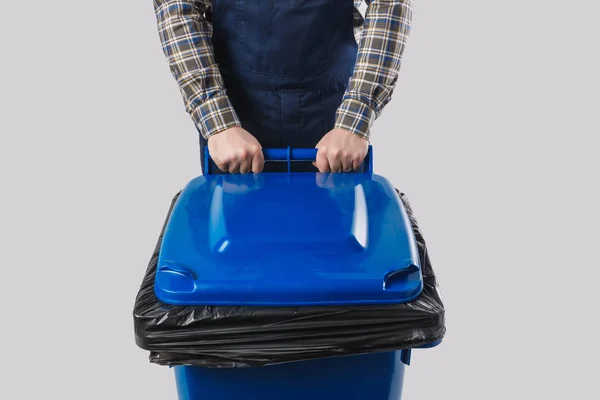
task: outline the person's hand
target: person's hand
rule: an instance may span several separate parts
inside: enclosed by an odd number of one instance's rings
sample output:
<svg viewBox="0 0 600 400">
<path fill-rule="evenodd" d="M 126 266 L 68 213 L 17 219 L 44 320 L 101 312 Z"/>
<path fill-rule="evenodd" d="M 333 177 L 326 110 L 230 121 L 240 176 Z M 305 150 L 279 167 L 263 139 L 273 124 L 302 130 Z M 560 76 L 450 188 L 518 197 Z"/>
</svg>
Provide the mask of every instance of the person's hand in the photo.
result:
<svg viewBox="0 0 600 400">
<path fill-rule="evenodd" d="M 208 137 L 208 144 L 210 156 L 221 171 L 233 173 L 247 173 L 251 171 L 256 173 L 261 172 L 264 166 L 264 157 L 261 146 L 255 137 L 241 127 L 233 127 Z"/>
<path fill-rule="evenodd" d="M 342 129 L 336 128 L 327 133 L 319 142 L 316 146 L 318 150 L 315 165 L 321 172 L 348 172 L 356 170 L 360 167 L 368 152 L 369 142 L 365 139 L 351 132 Z"/>
</svg>

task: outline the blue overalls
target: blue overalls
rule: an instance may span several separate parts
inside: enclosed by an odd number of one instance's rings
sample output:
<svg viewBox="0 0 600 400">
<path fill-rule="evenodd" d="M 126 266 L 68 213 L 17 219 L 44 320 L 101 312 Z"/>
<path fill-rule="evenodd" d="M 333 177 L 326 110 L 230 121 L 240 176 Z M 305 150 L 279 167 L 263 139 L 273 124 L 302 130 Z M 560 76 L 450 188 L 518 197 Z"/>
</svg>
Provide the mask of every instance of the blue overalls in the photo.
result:
<svg viewBox="0 0 600 400">
<path fill-rule="evenodd" d="M 334 127 L 336 109 L 340 104 L 356 62 L 357 48 L 353 28 L 354 0 L 213 0 L 212 20 L 214 53 L 222 75 L 229 98 L 242 123 L 242 127 L 255 136 L 263 148 L 314 148 L 321 138 Z M 266 163 L 264 171 L 283 171 L 287 167 L 282 163 Z M 316 170 L 311 163 L 293 163 L 294 170 Z M 201 154 L 202 158 L 207 141 L 200 135 Z M 212 171 L 219 171 L 213 163 Z"/>
</svg>

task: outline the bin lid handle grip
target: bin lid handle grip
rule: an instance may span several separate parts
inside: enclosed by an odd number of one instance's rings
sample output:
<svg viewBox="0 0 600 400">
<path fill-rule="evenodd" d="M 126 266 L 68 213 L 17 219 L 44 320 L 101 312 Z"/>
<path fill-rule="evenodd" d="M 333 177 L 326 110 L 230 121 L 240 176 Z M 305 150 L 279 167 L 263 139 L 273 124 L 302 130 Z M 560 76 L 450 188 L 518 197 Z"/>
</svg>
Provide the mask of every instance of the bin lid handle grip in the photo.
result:
<svg viewBox="0 0 600 400">
<path fill-rule="evenodd" d="M 262 149 L 264 156 L 265 162 L 287 162 L 288 166 L 288 172 L 291 172 L 291 162 L 297 161 L 312 162 L 316 161 L 317 152 L 317 148 L 294 148 L 289 147 L 285 148 L 266 148 Z M 361 166 L 357 172 L 372 173 L 373 169 L 373 154 L 372 145 L 369 145 L 368 152 Z M 210 156 L 208 146 L 206 146 L 204 157 L 205 169 L 210 175 Z"/>
</svg>

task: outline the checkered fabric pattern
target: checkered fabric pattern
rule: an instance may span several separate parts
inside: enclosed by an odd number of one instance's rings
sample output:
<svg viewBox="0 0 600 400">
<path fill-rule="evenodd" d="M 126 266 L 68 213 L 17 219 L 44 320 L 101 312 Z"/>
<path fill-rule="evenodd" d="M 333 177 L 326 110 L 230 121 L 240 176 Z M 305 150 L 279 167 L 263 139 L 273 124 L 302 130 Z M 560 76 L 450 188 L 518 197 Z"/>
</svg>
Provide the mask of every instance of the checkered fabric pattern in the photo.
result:
<svg viewBox="0 0 600 400">
<path fill-rule="evenodd" d="M 207 138 L 214 134 L 234 126 L 241 126 L 240 121 L 225 92 L 223 80 L 214 58 L 211 38 L 212 26 L 205 16 L 211 7 L 211 0 L 154 0 L 154 8 L 157 20 L 159 36 L 172 73 L 179 85 L 185 104 L 186 111 L 190 114 L 202 135 Z M 368 140 L 371 126 L 390 100 L 397 81 L 402 57 L 410 32 L 412 20 L 413 0 L 354 0 L 355 7 L 354 20 L 355 32 L 359 47 L 355 69 L 343 99 L 336 113 L 335 127 L 348 130 Z M 358 10 L 363 1 L 368 5 L 364 17 Z"/>
</svg>

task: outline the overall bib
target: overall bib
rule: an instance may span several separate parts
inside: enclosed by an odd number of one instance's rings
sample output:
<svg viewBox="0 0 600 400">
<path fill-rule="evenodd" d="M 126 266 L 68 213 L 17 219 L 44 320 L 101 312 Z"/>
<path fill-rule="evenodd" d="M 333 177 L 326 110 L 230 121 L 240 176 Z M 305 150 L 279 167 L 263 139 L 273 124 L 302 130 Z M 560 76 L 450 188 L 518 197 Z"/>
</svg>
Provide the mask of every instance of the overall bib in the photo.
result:
<svg viewBox="0 0 600 400">
<path fill-rule="evenodd" d="M 336 109 L 340 104 L 355 65 L 357 53 L 357 45 L 354 37 L 353 16 L 354 9 L 353 0 L 213 0 L 212 20 L 213 26 L 213 45 L 216 61 L 223 77 L 228 96 L 242 123 L 242 127 L 255 136 L 263 148 L 314 148 L 321 138 L 334 127 Z M 264 171 L 286 171 L 286 163 L 266 163 Z M 310 163 L 292 163 L 295 171 L 317 171 Z M 207 142 L 200 134 L 201 158 Z M 218 173 L 218 168 L 213 164 L 211 169 Z"/>
</svg>

